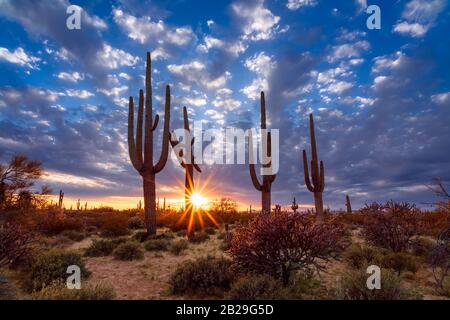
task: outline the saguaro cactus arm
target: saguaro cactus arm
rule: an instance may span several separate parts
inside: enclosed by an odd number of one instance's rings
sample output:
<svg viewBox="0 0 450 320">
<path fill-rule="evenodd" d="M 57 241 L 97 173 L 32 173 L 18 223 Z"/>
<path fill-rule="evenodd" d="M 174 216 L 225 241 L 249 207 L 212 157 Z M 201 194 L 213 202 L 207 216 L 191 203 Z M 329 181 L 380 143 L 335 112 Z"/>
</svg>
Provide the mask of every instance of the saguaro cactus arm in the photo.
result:
<svg viewBox="0 0 450 320">
<path fill-rule="evenodd" d="M 131 162 L 134 168 L 139 172 L 141 172 L 143 165 L 142 161 L 138 159 L 135 142 L 134 137 L 134 104 L 133 99 L 131 96 L 129 99 L 129 107 L 128 128 L 128 140 L 129 154 Z"/>
<path fill-rule="evenodd" d="M 163 135 L 162 150 L 160 158 L 158 162 L 154 168 L 154 172 L 157 173 L 161 171 L 164 167 L 166 163 L 168 158 L 169 142 L 170 134 L 169 130 L 170 120 L 170 89 L 169 85 L 166 86 L 165 109 L 164 124 Z M 157 126 L 159 117 L 157 116 L 155 119 L 154 129 Z"/>
<path fill-rule="evenodd" d="M 253 152 L 253 139 L 252 132 L 250 129 L 248 138 L 249 140 L 249 169 L 252 182 L 254 186 L 258 191 L 262 191 L 263 186 L 262 185 L 259 181 L 257 177 L 254 163 Z"/>
</svg>

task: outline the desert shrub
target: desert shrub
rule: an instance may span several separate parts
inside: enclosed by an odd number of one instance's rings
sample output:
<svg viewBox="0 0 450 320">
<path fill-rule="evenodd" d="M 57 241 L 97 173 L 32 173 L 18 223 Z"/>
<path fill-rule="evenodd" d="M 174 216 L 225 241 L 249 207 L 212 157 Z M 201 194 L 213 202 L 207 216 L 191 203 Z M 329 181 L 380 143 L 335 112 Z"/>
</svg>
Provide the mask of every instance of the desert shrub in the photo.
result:
<svg viewBox="0 0 450 320">
<path fill-rule="evenodd" d="M 18 262 L 28 253 L 32 239 L 31 235 L 27 231 L 20 227 L 12 224 L 7 224 L 3 225 L 0 225 L 0 267 L 12 264 L 16 264 Z"/>
<path fill-rule="evenodd" d="M 206 241 L 210 238 L 209 234 L 203 231 L 198 231 L 200 232 L 196 232 L 189 234 L 188 233 L 188 238 L 189 242 L 194 243 L 201 243 Z"/>
<path fill-rule="evenodd" d="M 335 291 L 335 295 L 337 299 L 350 300 L 401 300 L 411 298 L 410 294 L 401 288 L 401 282 L 395 271 L 388 269 L 381 269 L 381 288 L 371 290 L 367 288 L 367 281 L 368 275 L 365 268 L 361 269 L 355 270 L 343 274 L 338 284 L 338 287 Z"/>
<path fill-rule="evenodd" d="M 0 270 L 0 301 L 3 300 L 12 300 L 16 298 L 16 295 L 10 283 L 10 281 L 8 277 Z"/>
<path fill-rule="evenodd" d="M 419 222 L 420 216 L 420 211 L 413 205 L 406 203 L 398 203 L 391 201 L 383 205 L 375 203 L 360 210 L 366 214 L 367 218 L 363 226 L 363 235 L 368 242 L 374 245 L 388 248 L 395 252 L 398 252 L 407 250 L 413 237 L 419 234 L 422 229 Z"/>
<path fill-rule="evenodd" d="M 442 210 L 437 210 L 433 212 L 426 212 L 421 216 L 420 223 L 422 227 L 424 234 L 433 237 L 437 237 L 442 230 L 446 228 L 450 225 L 450 214 Z"/>
<path fill-rule="evenodd" d="M 286 299 L 289 297 L 288 290 L 277 280 L 265 274 L 258 275 L 250 274 L 239 278 L 238 280 L 234 282 L 226 296 L 227 299 L 234 300 L 275 300 Z"/>
<path fill-rule="evenodd" d="M 103 217 L 100 229 L 101 231 L 101 235 L 105 237 L 114 237 L 127 235 L 129 234 L 128 225 L 128 220 L 125 215 L 117 214 L 112 214 L 107 216 Z"/>
<path fill-rule="evenodd" d="M 411 246 L 412 253 L 417 256 L 426 257 L 431 251 L 435 244 L 436 243 L 432 240 L 427 238 L 422 237 L 418 237 L 412 241 Z"/>
<path fill-rule="evenodd" d="M 69 239 L 73 241 L 81 241 L 86 238 L 86 233 L 81 231 L 75 230 L 64 230 L 60 235 L 68 238 Z"/>
<path fill-rule="evenodd" d="M 343 255 L 345 260 L 351 267 L 359 269 L 367 266 L 373 264 L 379 264 L 382 259 L 383 252 L 374 247 L 368 246 L 362 246 L 358 244 L 352 244 L 349 248 Z"/>
<path fill-rule="evenodd" d="M 445 280 L 449 274 L 450 270 L 450 243 L 446 240 L 440 239 L 437 244 L 433 247 L 428 256 L 427 259 L 432 269 L 433 277 L 435 282 L 435 286 L 442 291 L 444 284 Z"/>
<path fill-rule="evenodd" d="M 184 239 L 178 239 L 180 240 L 173 241 L 170 246 L 169 249 L 170 252 L 175 255 L 179 255 L 185 250 L 188 248 L 188 241 L 187 241 Z"/>
<path fill-rule="evenodd" d="M 285 286 L 289 281 L 292 272 L 298 270 L 306 271 L 312 269 L 320 270 L 324 268 L 323 263 L 332 259 L 336 259 L 345 248 L 347 244 L 344 235 L 344 230 L 341 225 L 332 222 L 316 223 L 313 218 L 303 215 L 287 213 L 260 215 L 256 219 L 246 226 L 242 226 L 234 231 L 230 244 L 229 252 L 233 259 L 233 267 L 239 271 L 247 272 L 264 273 L 281 280 Z"/>
<path fill-rule="evenodd" d="M 132 237 L 132 239 L 133 239 L 139 242 L 143 242 L 147 240 L 149 237 L 147 231 L 139 231 L 135 233 L 134 233 Z"/>
<path fill-rule="evenodd" d="M 87 285 L 82 283 L 81 289 L 68 289 L 66 285 L 61 281 L 54 281 L 52 284 L 32 293 L 31 298 L 34 300 L 111 300 L 115 298 L 115 292 L 113 287 L 109 285 L 105 284 Z"/>
<path fill-rule="evenodd" d="M 360 212 L 357 212 L 353 213 L 341 213 L 337 215 L 338 220 L 341 222 L 354 228 L 359 227 L 363 225 L 365 220 L 365 216 L 361 213 Z"/>
<path fill-rule="evenodd" d="M 49 212 L 39 214 L 33 218 L 37 219 L 36 226 L 37 230 L 42 233 L 49 236 L 56 235 L 60 234 L 61 232 L 70 230 L 75 231 L 79 231 L 83 230 L 84 226 L 82 221 L 78 218 L 72 217 L 68 217 L 57 211 L 47 211 Z"/>
<path fill-rule="evenodd" d="M 145 223 L 143 219 L 137 216 L 133 216 L 135 217 L 131 217 L 128 221 L 128 228 L 133 229 L 140 229 L 145 228 Z"/>
<path fill-rule="evenodd" d="M 321 292 L 321 288 L 320 281 L 315 277 L 313 272 L 300 272 L 295 275 L 290 281 L 287 287 L 288 289 L 288 295 L 289 299 L 302 300 L 310 299 L 327 298 L 325 293 Z"/>
<path fill-rule="evenodd" d="M 89 277 L 90 273 L 86 268 L 84 263 L 80 254 L 73 252 L 65 252 L 54 250 L 38 254 L 33 259 L 30 266 L 28 277 L 25 284 L 26 289 L 30 291 L 38 291 L 44 287 L 52 284 L 56 280 L 66 280 L 67 276 L 67 270 L 68 266 L 75 265 L 80 267 L 82 279 Z"/>
<path fill-rule="evenodd" d="M 120 244 L 114 249 L 113 254 L 115 259 L 124 261 L 139 260 L 143 259 L 144 257 L 144 253 L 139 243 L 134 241 L 128 241 Z"/>
<path fill-rule="evenodd" d="M 120 244 L 126 241 L 126 239 L 122 238 L 117 238 L 119 239 L 109 240 L 104 240 L 102 239 L 98 240 L 94 239 L 92 243 L 85 251 L 85 255 L 88 256 L 94 257 L 105 256 L 112 254 L 113 250 Z"/>
<path fill-rule="evenodd" d="M 209 226 L 205 228 L 204 231 L 206 234 L 210 235 L 214 235 L 216 232 L 216 228 L 211 226 Z"/>
<path fill-rule="evenodd" d="M 417 272 L 419 267 L 418 265 L 417 258 L 414 256 L 405 252 L 391 252 L 383 256 L 381 263 L 383 267 L 395 270 L 399 276 L 403 271 L 408 271 L 413 273 Z"/>
<path fill-rule="evenodd" d="M 156 235 L 154 238 L 157 239 L 162 239 L 171 240 L 175 238 L 176 237 L 174 233 L 173 232 L 169 230 L 170 231 L 166 231 Z"/>
<path fill-rule="evenodd" d="M 230 270 L 231 262 L 227 259 L 208 256 L 196 259 L 195 261 L 187 261 L 179 265 L 175 271 L 171 276 L 169 281 L 171 288 L 171 292 L 175 294 L 214 295 L 219 295 L 225 290 L 229 289 L 232 282 L 234 273 Z"/>
<path fill-rule="evenodd" d="M 144 246 L 145 250 L 150 251 L 163 251 L 167 250 L 170 244 L 170 241 L 165 239 L 153 239 L 151 240 L 147 240 L 144 244 Z"/>
</svg>

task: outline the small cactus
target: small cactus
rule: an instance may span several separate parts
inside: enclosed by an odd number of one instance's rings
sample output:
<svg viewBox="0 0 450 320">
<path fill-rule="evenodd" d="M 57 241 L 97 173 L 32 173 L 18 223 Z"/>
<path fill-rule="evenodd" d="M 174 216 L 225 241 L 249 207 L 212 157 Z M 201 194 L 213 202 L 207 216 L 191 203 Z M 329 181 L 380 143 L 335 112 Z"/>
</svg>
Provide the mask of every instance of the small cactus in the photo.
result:
<svg viewBox="0 0 450 320">
<path fill-rule="evenodd" d="M 291 209 L 292 209 L 295 214 L 299 206 L 298 205 L 296 202 L 295 196 L 293 199 L 293 204 L 292 202 Z"/>
</svg>

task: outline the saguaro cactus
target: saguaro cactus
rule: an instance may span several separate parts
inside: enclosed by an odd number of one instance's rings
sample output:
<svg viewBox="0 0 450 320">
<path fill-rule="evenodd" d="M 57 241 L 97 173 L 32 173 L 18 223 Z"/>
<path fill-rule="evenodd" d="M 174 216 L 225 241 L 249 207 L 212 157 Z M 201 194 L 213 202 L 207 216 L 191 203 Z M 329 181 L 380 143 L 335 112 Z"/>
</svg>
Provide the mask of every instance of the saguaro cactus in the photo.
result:
<svg viewBox="0 0 450 320">
<path fill-rule="evenodd" d="M 61 189 L 59 193 L 58 207 L 61 208 L 62 208 L 63 204 L 64 193 Z"/>
<path fill-rule="evenodd" d="M 250 161 L 249 167 L 251 179 L 254 186 L 257 190 L 261 192 L 262 200 L 262 213 L 270 214 L 271 206 L 271 186 L 275 179 L 277 175 L 262 175 L 262 183 L 259 182 L 256 174 L 254 162 Z M 261 129 L 264 130 L 266 129 L 266 117 L 265 98 L 263 90 L 260 97 L 261 121 Z M 264 143 L 262 144 L 263 148 L 262 153 L 270 158 L 271 154 L 271 137 L 270 132 L 267 135 L 267 144 Z M 249 137 L 249 154 L 252 154 L 253 150 L 251 150 L 252 142 L 252 136 L 250 130 Z M 262 167 L 269 168 L 271 164 L 264 164 Z"/>
<path fill-rule="evenodd" d="M 311 163 L 311 181 L 310 178 L 308 168 L 308 162 L 307 157 L 306 150 L 303 150 L 303 157 L 304 175 L 305 183 L 309 191 L 313 193 L 314 197 L 316 213 L 318 221 L 323 221 L 324 218 L 322 194 L 324 189 L 325 183 L 324 168 L 323 161 L 320 161 L 320 171 L 319 169 L 319 165 L 317 153 L 317 149 L 315 135 L 313 115 L 310 113 L 310 128 L 311 150 L 311 154 L 312 158 Z"/>
<path fill-rule="evenodd" d="M 351 213 L 350 214 L 352 213 L 352 209 L 350 199 L 348 193 L 346 196 L 346 203 L 347 213 Z"/>
<path fill-rule="evenodd" d="M 194 138 L 191 139 L 187 109 L 186 107 L 183 107 L 183 111 L 184 129 L 186 134 L 184 143 L 186 147 L 190 144 L 190 151 L 185 155 L 182 148 L 178 152 L 178 158 L 182 160 L 180 160 L 180 164 L 185 170 L 185 208 L 186 212 L 189 216 L 192 212 L 193 207 L 190 198 L 194 191 L 194 169 L 200 173 L 202 172 L 199 166 L 195 162 L 193 150 Z M 177 150 L 176 146 L 180 143 L 173 132 L 174 139 L 170 138 L 170 142 L 174 150 Z M 186 161 L 187 157 L 189 157 L 190 153 L 190 160 Z"/>
<path fill-rule="evenodd" d="M 162 149 L 160 157 L 155 166 L 153 163 L 153 133 L 157 127 L 159 119 L 159 115 L 155 115 L 154 120 L 152 115 L 153 111 L 151 78 L 151 60 L 150 53 L 147 52 L 145 83 L 145 123 L 144 120 L 144 94 L 143 90 L 139 90 L 139 102 L 136 132 L 136 140 L 134 136 L 134 104 L 133 97 L 129 97 L 128 132 L 128 143 L 130 159 L 133 166 L 143 178 L 144 211 L 146 227 L 148 235 L 152 235 L 156 234 L 156 204 L 155 175 L 164 168 L 168 158 L 169 143 L 170 103 L 170 88 L 167 84 L 165 94 L 165 110 Z M 144 142 L 143 139 L 143 129 L 144 131 Z"/>
<path fill-rule="evenodd" d="M 296 202 L 295 196 L 293 199 L 293 204 L 292 202 L 291 209 L 292 209 L 295 214 L 298 208 L 298 204 Z"/>
</svg>

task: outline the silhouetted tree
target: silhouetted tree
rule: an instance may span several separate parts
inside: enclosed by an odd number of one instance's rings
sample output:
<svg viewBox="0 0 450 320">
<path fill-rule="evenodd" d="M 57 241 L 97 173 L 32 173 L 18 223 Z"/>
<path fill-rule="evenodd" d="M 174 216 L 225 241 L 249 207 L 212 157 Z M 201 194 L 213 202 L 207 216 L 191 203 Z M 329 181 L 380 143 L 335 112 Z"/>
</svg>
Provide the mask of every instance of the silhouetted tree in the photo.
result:
<svg viewBox="0 0 450 320">
<path fill-rule="evenodd" d="M 29 160 L 25 155 L 16 155 L 6 164 L 0 164 L 0 210 L 12 205 L 15 195 L 17 198 L 17 204 L 19 205 L 31 203 L 33 197 L 30 188 L 34 186 L 35 181 L 41 177 L 43 173 L 42 165 L 39 161 Z M 43 192 L 46 193 L 50 190 L 44 186 Z"/>
</svg>

